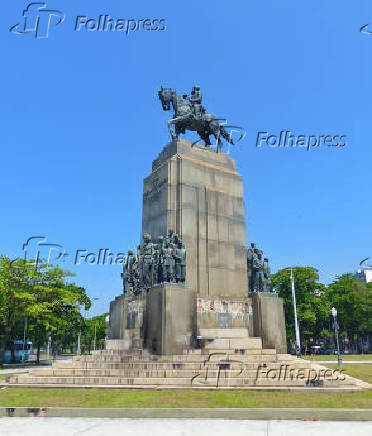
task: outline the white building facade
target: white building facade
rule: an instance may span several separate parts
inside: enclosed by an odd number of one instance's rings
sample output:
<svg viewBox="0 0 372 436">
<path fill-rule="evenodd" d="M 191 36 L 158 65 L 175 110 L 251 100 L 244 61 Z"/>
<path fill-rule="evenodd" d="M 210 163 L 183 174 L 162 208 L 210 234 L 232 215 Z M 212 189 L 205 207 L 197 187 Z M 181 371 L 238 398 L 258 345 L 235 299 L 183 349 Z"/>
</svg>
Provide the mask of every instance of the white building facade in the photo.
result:
<svg viewBox="0 0 372 436">
<path fill-rule="evenodd" d="M 356 273 L 357 278 L 363 281 L 364 282 L 368 283 L 372 282 L 372 267 L 366 267 L 368 268 L 358 269 L 357 271 L 357 275 Z"/>
</svg>

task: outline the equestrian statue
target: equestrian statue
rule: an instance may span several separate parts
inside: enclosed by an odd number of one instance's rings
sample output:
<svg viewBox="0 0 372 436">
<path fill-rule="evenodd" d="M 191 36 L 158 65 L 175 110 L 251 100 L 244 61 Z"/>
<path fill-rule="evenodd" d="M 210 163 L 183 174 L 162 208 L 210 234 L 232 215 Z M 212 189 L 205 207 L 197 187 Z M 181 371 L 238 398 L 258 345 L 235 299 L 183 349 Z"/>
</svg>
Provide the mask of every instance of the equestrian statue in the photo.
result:
<svg viewBox="0 0 372 436">
<path fill-rule="evenodd" d="M 207 112 L 205 108 L 202 104 L 202 96 L 199 86 L 194 86 L 190 95 L 178 95 L 176 91 L 170 88 L 165 88 L 161 87 L 158 93 L 162 106 L 163 110 L 167 111 L 173 108 L 174 112 L 172 119 L 168 120 L 168 126 L 172 140 L 177 140 L 180 133 L 184 134 L 186 130 L 196 131 L 207 147 L 211 147 L 210 135 L 215 136 L 217 143 L 217 152 L 221 151 L 223 144 L 221 136 L 230 144 L 234 144 L 232 137 L 228 133 L 226 128 L 232 128 L 244 130 L 236 126 L 228 126 L 220 123 L 221 119 L 216 118 L 213 114 Z M 243 133 L 236 143 L 244 137 Z"/>
</svg>

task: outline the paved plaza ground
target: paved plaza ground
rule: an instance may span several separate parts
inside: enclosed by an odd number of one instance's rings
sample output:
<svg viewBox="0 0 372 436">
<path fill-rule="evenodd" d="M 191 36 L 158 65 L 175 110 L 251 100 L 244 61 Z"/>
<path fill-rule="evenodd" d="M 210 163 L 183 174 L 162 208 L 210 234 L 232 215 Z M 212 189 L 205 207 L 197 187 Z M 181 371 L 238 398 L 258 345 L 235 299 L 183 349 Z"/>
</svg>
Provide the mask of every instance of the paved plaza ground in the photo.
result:
<svg viewBox="0 0 372 436">
<path fill-rule="evenodd" d="M 337 436 L 349 436 L 356 433 L 367 435 L 372 434 L 372 422 L 317 422 L 295 421 L 262 421 L 240 420 L 207 420 L 159 419 L 155 420 L 147 419 L 115 419 L 53 418 L 1 418 L 0 423 L 0 432 L 1 436 L 15 435 L 20 436 L 51 436 L 73 436 L 77 435 L 92 436 L 103 436 L 119 434 L 123 436 L 182 436 L 194 436 L 212 434 L 216 436 L 224 436 L 229 433 L 238 436 L 310 436 L 314 435 L 321 436 L 328 436 L 337 434 Z"/>
</svg>

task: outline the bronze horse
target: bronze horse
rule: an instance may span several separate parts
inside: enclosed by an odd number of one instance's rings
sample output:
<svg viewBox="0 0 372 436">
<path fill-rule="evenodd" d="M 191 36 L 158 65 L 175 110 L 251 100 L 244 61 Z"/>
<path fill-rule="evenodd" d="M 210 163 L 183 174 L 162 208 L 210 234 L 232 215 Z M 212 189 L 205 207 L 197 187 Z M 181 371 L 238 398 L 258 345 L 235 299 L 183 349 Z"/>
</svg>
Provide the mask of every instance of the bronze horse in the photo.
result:
<svg viewBox="0 0 372 436">
<path fill-rule="evenodd" d="M 173 118 L 168 121 L 168 127 L 173 141 L 177 139 L 180 133 L 184 134 L 186 130 L 196 131 L 204 142 L 206 147 L 211 146 L 210 135 L 213 135 L 217 141 L 217 153 L 221 150 L 223 144 L 221 136 L 230 144 L 234 144 L 233 140 L 224 127 L 234 127 L 221 125 L 218 119 L 212 114 L 206 112 L 203 106 L 199 105 L 202 109 L 198 115 L 194 109 L 193 105 L 186 100 L 187 96 L 179 96 L 177 92 L 170 88 L 165 88 L 161 87 L 158 93 L 162 106 L 163 110 L 167 111 L 173 108 L 174 112 Z"/>
</svg>

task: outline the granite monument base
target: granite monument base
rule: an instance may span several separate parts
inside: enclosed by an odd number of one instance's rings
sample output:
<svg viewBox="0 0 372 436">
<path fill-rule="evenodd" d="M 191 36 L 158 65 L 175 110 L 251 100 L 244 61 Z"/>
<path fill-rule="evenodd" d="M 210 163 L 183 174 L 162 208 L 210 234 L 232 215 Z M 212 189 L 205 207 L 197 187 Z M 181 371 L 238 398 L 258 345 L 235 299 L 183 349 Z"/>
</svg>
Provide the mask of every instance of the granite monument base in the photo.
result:
<svg viewBox="0 0 372 436">
<path fill-rule="evenodd" d="M 192 339 L 196 337 L 195 324 L 195 294 L 189 287 L 172 284 L 166 284 L 152 288 L 146 293 L 138 296 L 118 297 L 111 303 L 110 312 L 109 340 L 107 346 L 112 349 L 134 350 L 146 349 L 153 354 L 182 354 L 183 350 L 192 347 Z"/>
<path fill-rule="evenodd" d="M 253 318 L 253 326 L 254 336 L 262 337 L 263 347 L 266 348 L 275 348 L 278 353 L 287 353 L 286 335 L 285 322 L 283 306 L 283 300 L 273 293 L 261 292 L 263 293 L 258 293 L 252 294 Z"/>
<path fill-rule="evenodd" d="M 151 288 L 146 297 L 146 323 L 144 335 L 144 340 L 145 346 L 152 354 L 163 355 L 169 355 L 182 354 L 185 349 L 190 349 L 196 334 L 194 327 L 195 323 L 195 293 L 188 288 L 168 285 Z"/>
</svg>

